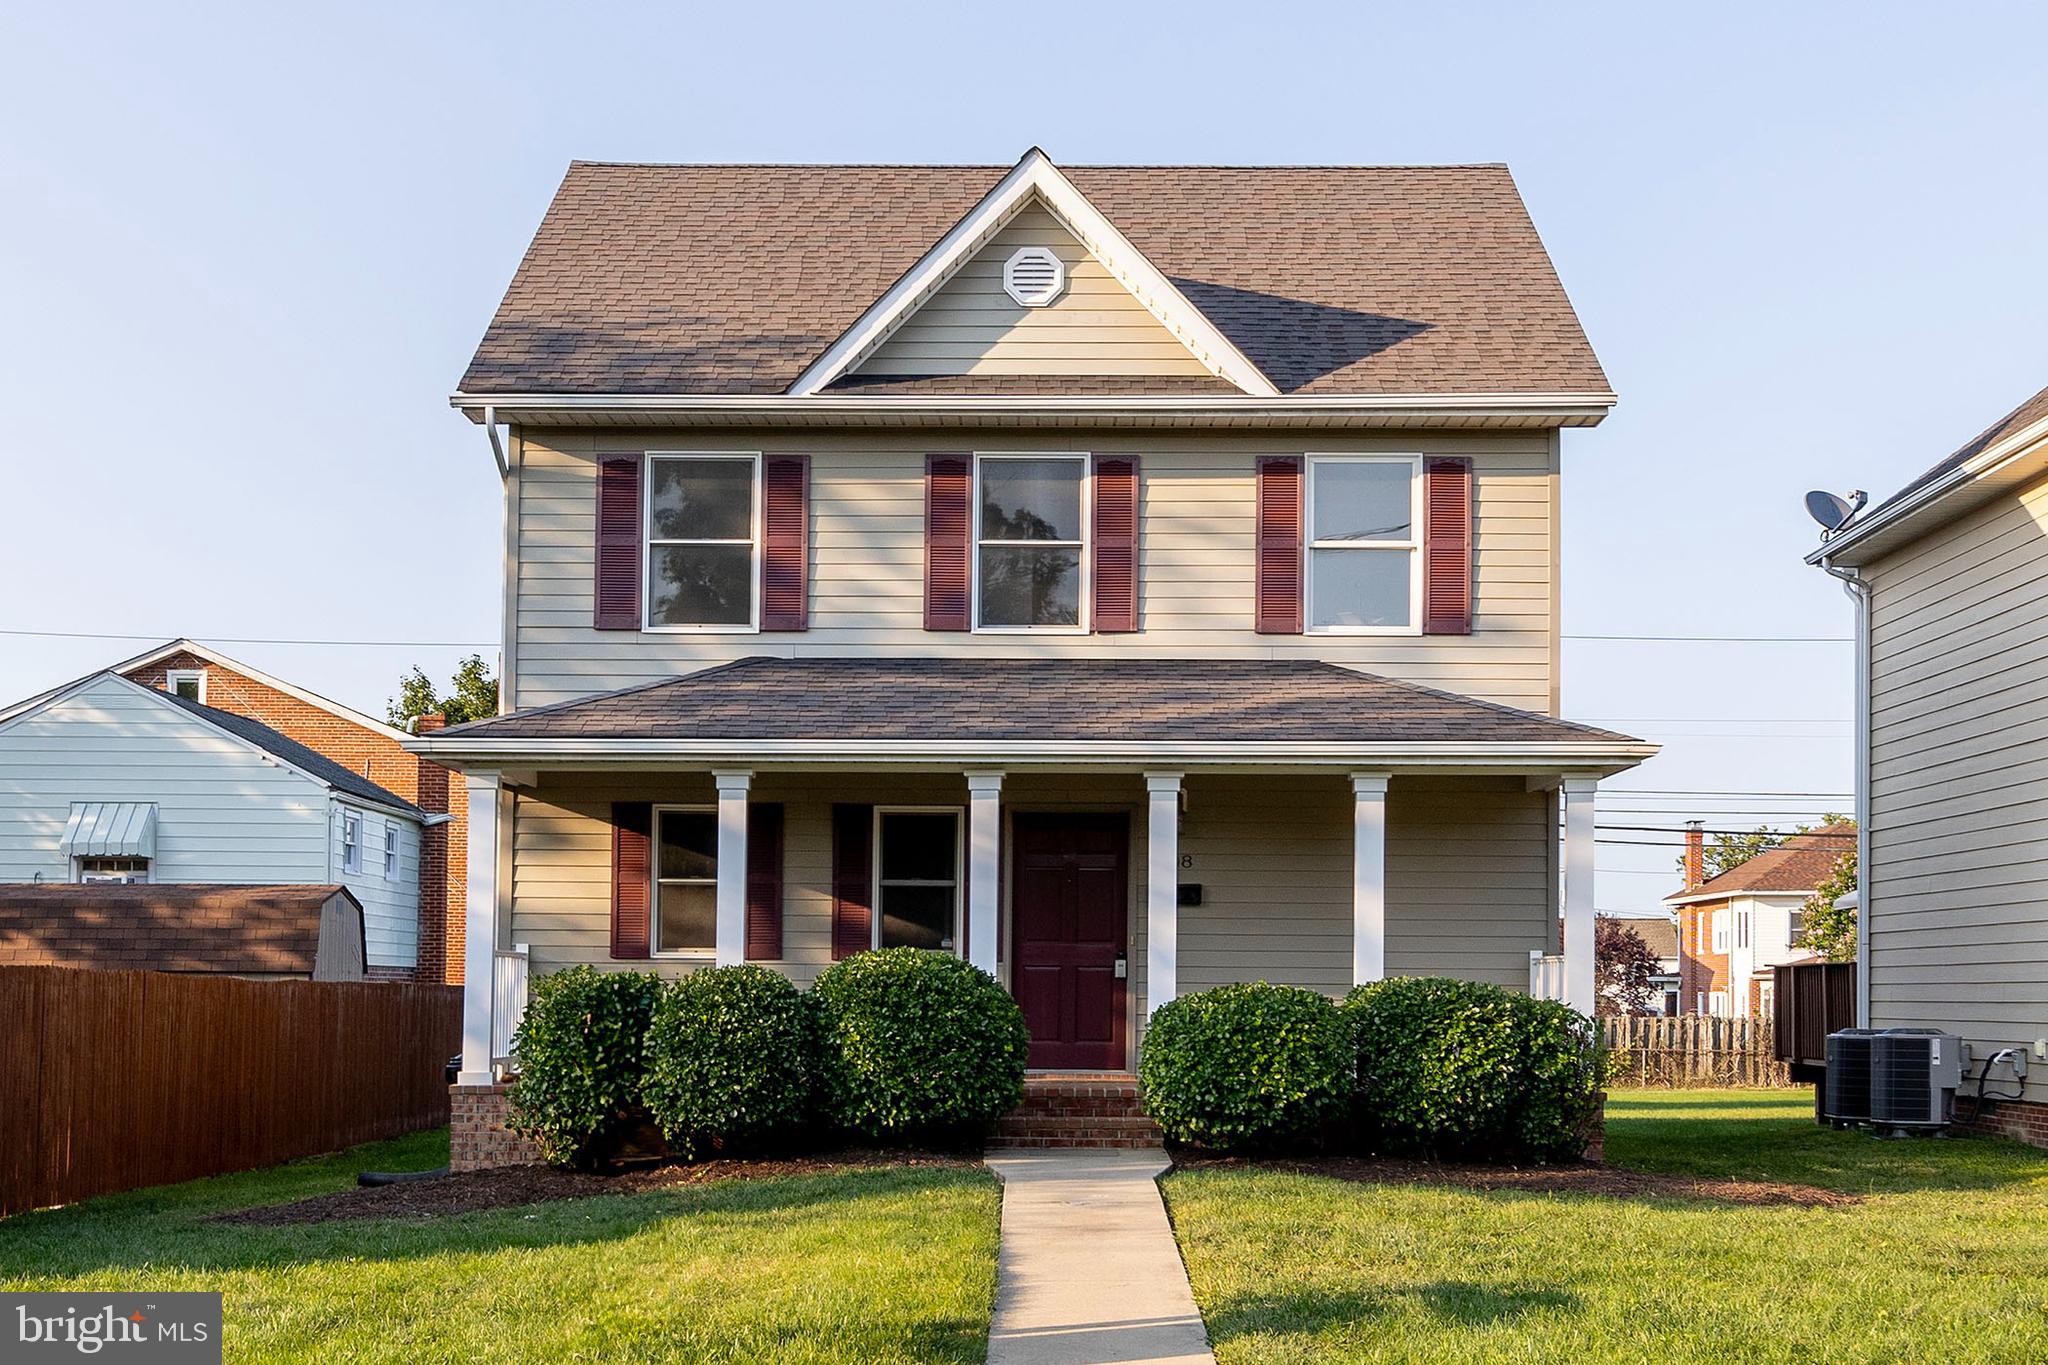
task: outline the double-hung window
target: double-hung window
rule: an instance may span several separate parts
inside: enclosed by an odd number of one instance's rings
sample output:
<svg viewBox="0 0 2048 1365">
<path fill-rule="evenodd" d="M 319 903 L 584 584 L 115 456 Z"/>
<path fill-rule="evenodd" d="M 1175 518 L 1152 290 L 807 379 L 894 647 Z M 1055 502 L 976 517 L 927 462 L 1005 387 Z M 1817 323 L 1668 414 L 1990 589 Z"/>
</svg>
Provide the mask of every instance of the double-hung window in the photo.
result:
<svg viewBox="0 0 2048 1365">
<path fill-rule="evenodd" d="M 752 630 L 758 625 L 759 555 L 759 456 L 752 454 L 654 454 L 648 456 L 646 483 L 646 628 L 679 630 Z"/>
<path fill-rule="evenodd" d="M 383 834 L 383 874 L 386 879 L 395 880 L 399 877 L 400 861 L 400 826 L 394 822 L 385 822 Z"/>
<path fill-rule="evenodd" d="M 345 811 L 342 817 L 342 869 L 345 874 L 360 874 L 362 870 L 363 832 L 363 817 L 357 812 Z"/>
<path fill-rule="evenodd" d="M 1311 456 L 1307 462 L 1307 629 L 1335 633 L 1412 633 L 1420 627 L 1421 460 L 1419 456 Z"/>
<path fill-rule="evenodd" d="M 1088 456 L 1081 454 L 1023 455 L 980 455 L 975 461 L 975 626 L 984 630 L 1044 630 L 1078 632 L 1085 627 L 1087 556 Z"/>
<path fill-rule="evenodd" d="M 875 822 L 875 947 L 882 948 L 904 946 L 955 952 L 958 941 L 961 898 L 960 812 L 955 808 L 878 809 Z"/>
<path fill-rule="evenodd" d="M 655 810 L 654 906 L 652 951 L 656 954 L 710 956 L 716 945 L 717 858 L 718 832 L 715 807 L 660 807 Z"/>
</svg>

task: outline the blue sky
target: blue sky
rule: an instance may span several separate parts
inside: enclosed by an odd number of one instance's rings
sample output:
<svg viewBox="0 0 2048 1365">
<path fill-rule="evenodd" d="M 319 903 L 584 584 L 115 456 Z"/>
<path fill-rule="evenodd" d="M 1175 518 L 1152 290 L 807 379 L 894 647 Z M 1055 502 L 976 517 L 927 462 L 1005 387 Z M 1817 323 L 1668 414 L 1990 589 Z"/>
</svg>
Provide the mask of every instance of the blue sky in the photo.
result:
<svg viewBox="0 0 2048 1365">
<path fill-rule="evenodd" d="M 497 494 L 484 438 L 444 402 L 569 159 L 1009 162 L 1035 142 L 1063 162 L 1509 162 L 1623 402 L 1603 428 L 1566 434 L 1565 629 L 1568 635 L 1845 636 L 1849 607 L 1831 582 L 1798 562 L 1814 538 L 1798 500 L 1809 486 L 1890 491 L 2048 381 L 2048 85 L 2024 59 L 2048 43 L 2048 11 L 2023 5 L 1661 6 L 1029 6 L 187 6 L 19 5 L 0 10 L 0 463 L 10 515 L 0 554 L 0 631 L 134 634 L 138 641 L 0 634 L 0 700 L 26 695 L 167 638 L 436 642 L 402 647 L 223 644 L 256 664 L 374 712 L 415 660 L 444 675 L 466 643 L 496 640 Z M 1641 791 L 1847 792 L 1851 652 L 1841 643 L 1566 642 L 1566 711 L 1666 742 L 1664 756 L 1614 785 Z M 1848 802 L 1604 794 L 1603 840 L 1667 840 L 1622 829 L 1712 811 L 1718 825 Z M 1670 888 L 1670 849 L 1602 843 L 1600 907 L 1641 910 Z M 1043 31 L 1027 62 L 1013 59 L 1024 24 Z"/>
</svg>

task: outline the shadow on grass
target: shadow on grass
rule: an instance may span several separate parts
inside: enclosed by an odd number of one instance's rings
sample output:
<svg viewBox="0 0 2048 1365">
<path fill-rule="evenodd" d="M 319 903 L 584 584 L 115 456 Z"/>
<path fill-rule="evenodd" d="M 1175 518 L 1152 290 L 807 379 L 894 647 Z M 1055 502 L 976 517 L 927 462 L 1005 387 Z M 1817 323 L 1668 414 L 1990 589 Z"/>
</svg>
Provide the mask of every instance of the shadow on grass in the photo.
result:
<svg viewBox="0 0 2048 1365">
<path fill-rule="evenodd" d="M 1238 1296 L 1214 1306 L 1205 1317 L 1213 1342 L 1221 1343 L 1239 1337 L 1287 1333 L 1314 1334 L 1334 1326 L 1373 1321 L 1418 1307 L 1439 1326 L 1486 1327 L 1515 1321 L 1534 1311 L 1579 1310 L 1583 1303 L 1579 1295 L 1551 1286 L 1496 1285 L 1470 1281 L 1440 1280 L 1397 1288 L 1342 1291 L 1310 1289 L 1290 1293 Z"/>
</svg>

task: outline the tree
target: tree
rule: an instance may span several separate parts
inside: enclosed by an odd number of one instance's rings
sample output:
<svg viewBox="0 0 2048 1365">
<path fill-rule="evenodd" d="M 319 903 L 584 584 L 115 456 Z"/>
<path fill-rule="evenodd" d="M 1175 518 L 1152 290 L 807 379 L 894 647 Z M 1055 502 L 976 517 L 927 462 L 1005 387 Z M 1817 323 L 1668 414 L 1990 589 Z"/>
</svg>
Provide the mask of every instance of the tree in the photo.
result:
<svg viewBox="0 0 2048 1365">
<path fill-rule="evenodd" d="M 1779 846 L 1795 835 L 1846 822 L 1846 816 L 1828 813 L 1816 824 L 1802 824 L 1783 831 L 1761 826 L 1749 833 L 1733 832 L 1717 834 L 1706 843 L 1704 850 L 1704 879 L 1710 880 L 1727 872 L 1762 853 Z M 1682 877 L 1685 871 L 1685 857 L 1682 853 L 1677 860 L 1677 867 Z"/>
<path fill-rule="evenodd" d="M 437 696 L 433 681 L 417 665 L 400 680 L 398 696 L 387 703 L 387 717 L 390 724 L 401 728 L 421 715 L 440 713 L 452 725 L 495 716 L 498 709 L 498 684 L 489 667 L 479 655 L 472 654 L 459 663 L 451 679 L 452 689 L 446 696 Z"/>
<path fill-rule="evenodd" d="M 1858 889 L 1858 863 L 1854 845 L 1836 861 L 1828 876 L 1802 908 L 1802 931 L 1795 939 L 1795 946 L 1804 947 L 1832 963 L 1855 959 L 1857 944 L 1857 910 L 1852 907 L 1838 907 L 1835 903 L 1840 897 Z"/>
<path fill-rule="evenodd" d="M 1642 1015 L 1650 1013 L 1653 994 L 1651 979 L 1660 969 L 1661 963 L 1637 929 L 1625 920 L 1610 916 L 1595 917 L 1596 1015 Z"/>
</svg>

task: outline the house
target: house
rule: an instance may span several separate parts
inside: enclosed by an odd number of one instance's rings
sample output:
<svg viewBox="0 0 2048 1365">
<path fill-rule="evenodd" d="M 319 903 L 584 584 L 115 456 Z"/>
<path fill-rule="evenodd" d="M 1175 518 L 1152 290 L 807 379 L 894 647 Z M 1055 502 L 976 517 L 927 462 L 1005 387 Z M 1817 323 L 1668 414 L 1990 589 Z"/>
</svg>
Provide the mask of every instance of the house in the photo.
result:
<svg viewBox="0 0 2048 1365">
<path fill-rule="evenodd" d="M 208 706 L 252 719 L 342 765 L 432 815 L 447 815 L 447 820 L 430 822 L 422 832 L 418 942 L 413 977 L 425 983 L 462 983 L 467 829 L 465 788 L 446 768 L 405 751 L 408 732 L 273 676 L 193 640 L 179 638 L 114 665 L 111 670 L 145 686 L 170 689 Z M 413 726 L 423 732 L 441 727 L 441 716 L 417 717 Z"/>
<path fill-rule="evenodd" d="M 1664 899 L 1678 916 L 1678 1013 L 1722 1017 L 1768 1017 L 1772 1014 L 1775 966 L 1808 959 L 1813 955 L 1799 944 L 1804 907 L 1855 844 L 1855 825 L 1843 822 L 1796 834 L 1712 878 L 1704 878 L 1704 833 L 1698 821 L 1686 830 L 1685 887 Z"/>
<path fill-rule="evenodd" d="M 1671 917 L 1659 916 L 1630 918 L 1626 922 L 1643 940 L 1657 960 L 1659 969 L 1650 977 L 1653 1012 L 1668 1018 L 1680 1014 L 1682 997 L 1680 986 L 1682 972 L 1678 925 Z"/>
<path fill-rule="evenodd" d="M 223 974 L 255 979 L 362 980 L 366 974 L 363 905 L 345 885 L 230 885 L 100 881 L 83 883 L 0 884 L 0 966 L 57 966 L 105 970 L 148 970 L 196 974 Z"/>
<path fill-rule="evenodd" d="M 1648 758 L 1654 745 L 1558 719 L 1560 437 L 1604 418 L 1614 399 L 1505 168 L 1059 168 L 1035 149 L 1012 167 L 572 165 L 451 402 L 487 432 L 506 497 L 504 715 L 412 738 L 410 750 L 464 771 L 477 856 L 470 861 L 465 1090 L 487 1086 L 492 1060 L 491 944 L 522 944 L 536 973 L 577 963 L 678 971 L 757 960 L 806 983 L 833 961 L 881 944 L 957 952 L 1005 981 L 1025 1008 L 1033 1069 L 1128 1071 L 1149 1012 L 1182 993 L 1257 977 L 1335 993 L 1390 974 L 1449 974 L 1526 989 L 1531 951 L 1554 951 L 1562 888 L 1568 998 L 1591 1011 L 1595 784 Z"/>
<path fill-rule="evenodd" d="M 2018 1096 L 2008 1102 L 1960 1107 L 1981 1126 L 2048 1146 L 2048 1066 L 2021 1080 L 2013 1064 L 2048 1059 L 2048 856 L 2037 796 L 2048 779 L 2048 622 L 2039 605 L 2039 580 L 2048 563 L 2048 390 L 2042 390 L 1899 491 L 1828 535 L 1807 561 L 1842 579 L 1857 603 L 1857 786 L 1860 841 L 1858 1016 L 1870 1027 L 1933 1027 L 1965 1038 L 1972 1057 L 1963 1093 Z"/>
<path fill-rule="evenodd" d="M 0 884 L 344 885 L 361 912 L 366 970 L 376 977 L 411 977 L 418 962 L 420 857 L 423 829 L 444 820 L 339 763 L 249 718 L 108 671 L 96 673 L 0 712 Z"/>
</svg>

